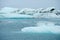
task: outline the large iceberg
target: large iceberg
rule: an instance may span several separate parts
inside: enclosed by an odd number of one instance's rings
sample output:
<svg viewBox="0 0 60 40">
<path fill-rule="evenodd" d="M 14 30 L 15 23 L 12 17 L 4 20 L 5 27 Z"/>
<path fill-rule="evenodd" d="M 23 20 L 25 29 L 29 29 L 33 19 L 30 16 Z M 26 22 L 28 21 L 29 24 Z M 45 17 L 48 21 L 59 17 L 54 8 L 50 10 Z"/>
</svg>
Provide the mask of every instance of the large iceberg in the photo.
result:
<svg viewBox="0 0 60 40">
<path fill-rule="evenodd" d="M 60 31 L 60 26 L 56 26 L 54 23 L 50 22 L 38 22 L 36 27 L 26 27 L 21 29 L 22 32 L 25 32 L 30 33 L 28 32 L 33 33 L 58 33 L 59 35 Z"/>
<path fill-rule="evenodd" d="M 60 18 L 60 10 L 56 10 L 56 8 L 55 7 L 50 7 L 45 9 L 44 8 L 32 9 L 32 8 L 24 8 L 25 9 L 11 8 L 11 7 L 5 7 L 0 10 L 0 18 L 13 18 L 16 17 L 16 18 L 24 17 L 25 18 L 25 17 L 28 17 L 28 18 Z M 24 17 L 24 16 L 26 16 Z"/>
</svg>

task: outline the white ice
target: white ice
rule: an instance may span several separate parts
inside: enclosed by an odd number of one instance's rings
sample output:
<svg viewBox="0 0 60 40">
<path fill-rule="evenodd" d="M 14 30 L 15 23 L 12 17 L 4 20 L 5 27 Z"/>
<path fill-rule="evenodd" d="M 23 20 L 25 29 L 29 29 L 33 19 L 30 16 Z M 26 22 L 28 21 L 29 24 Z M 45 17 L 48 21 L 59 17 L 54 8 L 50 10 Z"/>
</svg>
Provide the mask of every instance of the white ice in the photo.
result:
<svg viewBox="0 0 60 40">
<path fill-rule="evenodd" d="M 7 7 L 3 7 L 0 11 L 1 12 L 8 13 L 18 10 L 18 8 Z"/>
<path fill-rule="evenodd" d="M 10 18 L 10 17 L 12 18 L 12 17 L 17 17 L 18 18 L 18 17 L 24 17 L 25 18 L 25 17 L 32 17 L 33 18 L 34 17 L 34 18 L 60 18 L 60 15 L 59 14 L 60 14 L 60 11 L 57 10 L 55 10 L 51 13 L 51 11 L 50 11 L 51 9 L 57 9 L 53 7 L 50 7 L 45 9 L 44 8 L 32 9 L 32 8 L 24 8 L 24 9 L 12 8 L 12 7 L 5 7 L 0 10 L 0 18 L 6 17 L 6 18 Z M 26 16 L 24 17 L 24 16 Z M 57 15 L 56 15 L 57 14 Z"/>
<path fill-rule="evenodd" d="M 32 18 L 34 16 L 29 15 L 25 15 L 19 14 L 0 14 L 0 18 Z"/>
<path fill-rule="evenodd" d="M 30 32 L 33 33 L 31 32 L 36 33 L 60 33 L 60 26 L 53 25 L 55 24 L 51 22 L 38 22 L 36 27 L 26 27 L 21 29 L 22 32 Z"/>
<path fill-rule="evenodd" d="M 5 7 L 1 9 L 0 12 L 0 18 L 22 18 L 20 17 L 25 18 L 32 18 L 34 16 L 23 14 L 24 15 L 20 14 L 19 15 L 20 9 L 17 8 Z"/>
</svg>

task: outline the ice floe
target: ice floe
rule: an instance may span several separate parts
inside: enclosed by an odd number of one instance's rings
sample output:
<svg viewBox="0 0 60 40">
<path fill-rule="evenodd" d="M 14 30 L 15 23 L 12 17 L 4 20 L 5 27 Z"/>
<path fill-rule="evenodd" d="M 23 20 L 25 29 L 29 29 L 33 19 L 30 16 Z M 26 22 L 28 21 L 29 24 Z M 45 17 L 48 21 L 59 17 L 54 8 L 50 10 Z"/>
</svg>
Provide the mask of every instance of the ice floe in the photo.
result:
<svg viewBox="0 0 60 40">
<path fill-rule="evenodd" d="M 25 32 L 29 33 L 27 32 L 34 33 L 58 33 L 59 35 L 60 31 L 60 26 L 56 26 L 54 23 L 50 22 L 38 22 L 36 27 L 26 27 L 21 29 L 22 32 Z"/>
</svg>

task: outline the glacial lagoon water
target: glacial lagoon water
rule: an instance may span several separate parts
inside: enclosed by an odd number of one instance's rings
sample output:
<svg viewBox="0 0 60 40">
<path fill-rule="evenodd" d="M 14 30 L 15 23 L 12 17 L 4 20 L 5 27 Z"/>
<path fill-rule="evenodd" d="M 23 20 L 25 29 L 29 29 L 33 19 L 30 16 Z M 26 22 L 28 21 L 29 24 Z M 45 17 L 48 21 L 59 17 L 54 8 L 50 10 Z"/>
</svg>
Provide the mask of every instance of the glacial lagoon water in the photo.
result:
<svg viewBox="0 0 60 40">
<path fill-rule="evenodd" d="M 47 33 L 25 33 L 21 32 L 21 29 L 25 27 L 31 27 L 31 26 L 35 27 L 37 22 L 42 21 L 54 22 L 56 26 L 57 25 L 60 26 L 60 19 L 55 19 L 57 20 L 53 19 L 43 19 L 45 18 L 41 19 L 36 19 L 32 18 L 28 19 L 30 18 L 24 18 L 26 19 L 22 18 L 15 19 L 17 18 L 11 19 L 6 19 L 8 18 L 4 19 L 0 19 L 0 40 L 60 40 L 60 34 Z"/>
</svg>

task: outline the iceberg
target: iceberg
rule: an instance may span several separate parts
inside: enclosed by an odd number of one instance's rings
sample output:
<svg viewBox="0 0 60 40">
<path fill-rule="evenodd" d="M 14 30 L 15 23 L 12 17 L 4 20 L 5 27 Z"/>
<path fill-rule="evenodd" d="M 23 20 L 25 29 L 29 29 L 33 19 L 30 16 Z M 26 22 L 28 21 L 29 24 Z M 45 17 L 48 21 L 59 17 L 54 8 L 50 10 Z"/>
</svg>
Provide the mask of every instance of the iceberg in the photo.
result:
<svg viewBox="0 0 60 40">
<path fill-rule="evenodd" d="M 24 28 L 20 31 L 25 32 L 31 32 L 36 33 L 39 32 L 37 33 L 41 32 L 39 33 L 48 32 L 50 31 L 46 29 L 41 27 L 26 27 Z"/>
<path fill-rule="evenodd" d="M 24 14 L 20 14 L 21 10 L 20 12 L 20 9 L 17 8 L 5 7 L 1 9 L 0 12 L 0 18 L 32 18 L 34 16 Z"/>
<path fill-rule="evenodd" d="M 36 27 L 26 27 L 21 29 L 22 32 L 26 32 L 29 33 L 27 32 L 34 33 L 60 33 L 60 26 L 56 26 L 54 23 L 50 22 L 38 22 Z"/>
<path fill-rule="evenodd" d="M 36 9 L 28 8 L 21 9 L 8 7 L 5 7 L 1 9 L 0 12 L 0 18 L 16 18 L 14 17 L 18 18 L 22 17 L 26 18 L 26 17 L 30 18 L 60 18 L 60 10 L 56 10 L 56 8 L 54 7 L 50 7 L 45 9 L 43 8 Z M 25 17 L 24 17 L 24 16 L 25 16 Z"/>
<path fill-rule="evenodd" d="M 8 7 L 5 7 L 1 9 L 0 12 L 9 13 L 13 12 L 20 9 L 16 8 Z"/>
</svg>

